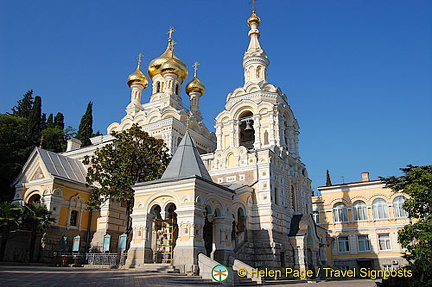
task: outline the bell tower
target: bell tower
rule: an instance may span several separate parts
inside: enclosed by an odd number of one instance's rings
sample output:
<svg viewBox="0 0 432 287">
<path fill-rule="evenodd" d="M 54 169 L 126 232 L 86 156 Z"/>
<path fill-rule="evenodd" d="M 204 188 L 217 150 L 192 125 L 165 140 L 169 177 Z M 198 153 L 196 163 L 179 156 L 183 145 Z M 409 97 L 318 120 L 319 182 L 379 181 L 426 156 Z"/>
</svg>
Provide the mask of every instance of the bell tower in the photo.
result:
<svg viewBox="0 0 432 287">
<path fill-rule="evenodd" d="M 214 156 L 207 164 L 210 173 L 214 181 L 221 184 L 228 184 L 232 183 L 247 185 L 253 188 L 254 192 L 253 201 L 248 208 L 248 213 L 250 217 L 246 219 L 253 243 L 264 248 L 271 246 L 279 246 L 280 250 L 275 250 L 272 254 L 279 253 L 287 256 L 286 261 L 292 255 L 292 247 L 288 244 L 292 217 L 297 214 L 309 214 L 311 205 L 312 190 L 305 166 L 300 160 L 298 149 L 299 126 L 289 105 L 287 97 L 280 89 L 269 82 L 268 73 L 269 60 L 259 41 L 261 20 L 253 7 L 252 13 L 246 22 L 250 28 L 248 33 L 249 44 L 243 58 L 244 78 L 243 86 L 237 88 L 227 95 L 224 109 L 215 119 L 217 146 Z M 263 255 L 258 261 L 266 261 L 270 254 Z M 274 262 L 268 261 L 265 266 L 273 266 Z"/>
</svg>

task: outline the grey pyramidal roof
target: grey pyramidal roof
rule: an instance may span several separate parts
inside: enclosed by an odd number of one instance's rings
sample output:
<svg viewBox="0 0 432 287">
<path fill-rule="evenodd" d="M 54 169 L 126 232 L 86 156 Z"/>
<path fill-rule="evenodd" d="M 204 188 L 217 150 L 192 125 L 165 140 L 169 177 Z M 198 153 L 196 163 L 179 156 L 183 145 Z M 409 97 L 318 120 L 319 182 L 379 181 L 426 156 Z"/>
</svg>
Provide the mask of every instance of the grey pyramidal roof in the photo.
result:
<svg viewBox="0 0 432 287">
<path fill-rule="evenodd" d="M 55 177 L 67 179 L 75 181 L 82 183 L 86 183 L 86 176 L 87 172 L 84 166 L 80 161 L 52 152 L 40 148 L 36 148 L 49 173 Z"/>
<path fill-rule="evenodd" d="M 187 130 L 167 168 L 161 178 L 162 179 L 176 178 L 189 176 L 196 175 L 208 180 L 212 181 L 211 177 L 206 168 L 201 158 L 193 140 Z"/>
</svg>

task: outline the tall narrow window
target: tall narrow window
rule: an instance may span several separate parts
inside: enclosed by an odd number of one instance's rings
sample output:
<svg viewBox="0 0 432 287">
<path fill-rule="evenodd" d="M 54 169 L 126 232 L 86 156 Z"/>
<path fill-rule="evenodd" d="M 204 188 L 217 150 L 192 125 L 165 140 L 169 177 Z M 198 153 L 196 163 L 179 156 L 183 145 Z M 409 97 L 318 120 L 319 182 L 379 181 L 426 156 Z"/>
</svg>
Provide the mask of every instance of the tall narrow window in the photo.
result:
<svg viewBox="0 0 432 287">
<path fill-rule="evenodd" d="M 387 204 L 384 199 L 379 198 L 374 200 L 372 206 L 374 219 L 385 219 L 389 218 L 388 208 Z"/>
<path fill-rule="evenodd" d="M 359 200 L 353 203 L 353 220 L 357 221 L 362 220 L 367 220 L 368 218 L 367 211 L 367 207 L 364 201 Z"/>
<path fill-rule="evenodd" d="M 333 208 L 333 212 L 334 222 L 336 223 L 340 222 L 344 222 L 348 221 L 348 219 L 347 210 L 345 204 L 341 203 L 336 203 Z"/>
<path fill-rule="evenodd" d="M 339 253 L 342 253 L 349 252 L 349 243 L 348 236 L 340 236 L 338 239 L 338 247 Z"/>
<path fill-rule="evenodd" d="M 393 201 L 393 208 L 394 216 L 397 218 L 401 218 L 408 217 L 408 213 L 403 209 L 403 205 L 405 201 L 405 197 L 401 196 L 397 196 Z"/>
<path fill-rule="evenodd" d="M 77 226 L 78 222 L 77 223 L 78 219 L 78 211 L 74 210 L 71 211 L 70 222 L 70 226 Z"/>
</svg>

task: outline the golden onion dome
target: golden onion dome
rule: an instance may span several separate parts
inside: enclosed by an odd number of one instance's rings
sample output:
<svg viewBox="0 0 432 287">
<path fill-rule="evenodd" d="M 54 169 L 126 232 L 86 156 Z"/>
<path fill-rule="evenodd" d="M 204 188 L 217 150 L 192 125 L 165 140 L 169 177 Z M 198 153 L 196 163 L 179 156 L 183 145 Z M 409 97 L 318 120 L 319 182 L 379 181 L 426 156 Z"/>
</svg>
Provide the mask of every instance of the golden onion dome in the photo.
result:
<svg viewBox="0 0 432 287">
<path fill-rule="evenodd" d="M 201 94 L 202 96 L 205 92 L 205 87 L 201 81 L 196 77 L 194 77 L 186 86 L 186 92 L 189 96 L 191 92 L 197 92 Z"/>
<path fill-rule="evenodd" d="M 252 23 L 256 23 L 259 27 L 261 21 L 259 17 L 255 14 L 255 11 L 253 11 L 251 16 L 249 17 L 247 21 L 249 26 L 251 26 Z"/>
<path fill-rule="evenodd" d="M 140 69 L 140 68 L 139 64 L 135 72 L 129 75 L 127 82 L 128 86 L 130 87 L 137 84 L 143 86 L 145 90 L 146 87 L 147 89 L 148 83 L 148 81 L 146 77 L 142 72 Z"/>
<path fill-rule="evenodd" d="M 151 78 L 152 78 L 157 74 L 161 73 L 162 71 L 162 67 L 166 62 L 170 61 L 171 64 L 165 65 L 164 68 L 169 70 L 170 69 L 169 65 L 173 65 L 173 67 L 171 68 L 177 69 L 176 74 L 183 79 L 183 81 L 187 78 L 188 72 L 187 66 L 179 59 L 177 58 L 173 52 L 171 47 L 169 46 L 164 53 L 160 56 L 152 60 L 149 64 L 148 69 L 148 73 Z"/>
<path fill-rule="evenodd" d="M 182 68 L 179 62 L 179 61 L 174 58 L 170 58 L 162 64 L 159 69 L 161 74 L 164 75 L 168 73 L 173 73 L 177 75 L 179 77 L 181 77 L 182 73 Z"/>
</svg>

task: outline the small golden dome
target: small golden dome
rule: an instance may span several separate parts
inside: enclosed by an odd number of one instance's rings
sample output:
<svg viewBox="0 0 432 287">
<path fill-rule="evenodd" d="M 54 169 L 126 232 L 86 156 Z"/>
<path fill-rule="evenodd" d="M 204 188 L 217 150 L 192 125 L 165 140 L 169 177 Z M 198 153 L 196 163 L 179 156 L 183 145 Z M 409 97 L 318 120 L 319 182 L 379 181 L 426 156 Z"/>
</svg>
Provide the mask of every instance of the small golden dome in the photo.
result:
<svg viewBox="0 0 432 287">
<path fill-rule="evenodd" d="M 186 86 L 186 92 L 189 96 L 191 92 L 197 92 L 201 94 L 202 96 L 205 92 L 205 87 L 202 83 L 198 78 L 194 77 Z"/>
<path fill-rule="evenodd" d="M 251 26 L 252 23 L 256 23 L 259 27 L 261 21 L 259 17 L 255 14 L 255 11 L 253 11 L 251 16 L 247 19 L 249 20 L 247 21 L 249 26 Z"/>
<path fill-rule="evenodd" d="M 164 53 L 160 56 L 154 59 L 149 63 L 148 70 L 149 77 L 152 78 L 157 74 L 161 73 L 162 71 L 162 66 L 171 59 L 173 59 L 169 62 L 172 63 L 178 70 L 179 71 L 175 73 L 184 80 L 183 81 L 187 78 L 188 72 L 187 66 L 179 59 L 176 57 L 172 50 L 172 48 L 168 47 Z M 166 66 L 163 68 L 167 69 L 171 67 Z"/>
<path fill-rule="evenodd" d="M 147 89 L 148 83 L 148 81 L 146 77 L 142 72 L 140 69 L 140 67 L 138 66 L 135 72 L 129 75 L 127 82 L 128 86 L 130 87 L 137 84 L 143 86 L 145 90 L 146 87 Z"/>
</svg>

